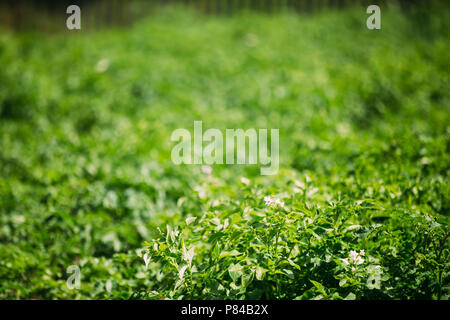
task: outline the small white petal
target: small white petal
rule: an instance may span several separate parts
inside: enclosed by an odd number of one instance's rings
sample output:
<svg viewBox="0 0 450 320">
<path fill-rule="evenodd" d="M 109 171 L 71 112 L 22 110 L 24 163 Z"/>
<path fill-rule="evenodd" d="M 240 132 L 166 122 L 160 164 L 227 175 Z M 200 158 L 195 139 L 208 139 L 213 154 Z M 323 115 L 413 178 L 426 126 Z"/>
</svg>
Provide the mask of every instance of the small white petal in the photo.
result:
<svg viewBox="0 0 450 320">
<path fill-rule="evenodd" d="M 146 270 L 148 267 L 148 265 L 151 259 L 150 255 L 148 254 L 150 253 L 145 253 L 143 259 L 144 259 Z"/>
<path fill-rule="evenodd" d="M 248 185 L 250 182 L 250 180 L 244 177 L 241 177 L 240 181 L 242 181 L 240 182 L 246 185 Z"/>
<path fill-rule="evenodd" d="M 202 172 L 206 174 L 210 174 L 212 172 L 212 168 L 209 166 L 205 166 L 207 165 L 201 167 Z"/>
</svg>

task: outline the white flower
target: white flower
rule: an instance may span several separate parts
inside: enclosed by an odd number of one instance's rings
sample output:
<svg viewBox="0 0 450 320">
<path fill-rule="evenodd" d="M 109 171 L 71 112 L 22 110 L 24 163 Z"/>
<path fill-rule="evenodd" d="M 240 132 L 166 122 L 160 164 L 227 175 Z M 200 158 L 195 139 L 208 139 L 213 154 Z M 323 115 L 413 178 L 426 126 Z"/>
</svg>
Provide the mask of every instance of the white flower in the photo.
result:
<svg viewBox="0 0 450 320">
<path fill-rule="evenodd" d="M 268 206 L 269 206 L 273 203 L 273 199 L 269 196 L 265 196 L 267 197 L 264 197 L 265 204 Z"/>
<path fill-rule="evenodd" d="M 242 183 L 246 185 L 248 185 L 250 182 L 250 180 L 244 177 L 241 177 L 240 179 L 241 183 Z"/>
<path fill-rule="evenodd" d="M 277 206 L 284 207 L 284 202 L 279 199 L 273 198 L 269 196 L 265 196 L 267 197 L 264 197 L 265 204 L 268 206 L 273 207 Z"/>
<path fill-rule="evenodd" d="M 355 260 L 358 256 L 358 253 L 356 251 L 352 250 L 352 252 L 351 250 L 349 256 L 351 260 Z"/>
<path fill-rule="evenodd" d="M 352 271 L 354 271 L 354 266 L 357 265 L 364 263 L 364 259 L 361 258 L 361 254 L 362 256 L 365 254 L 364 250 L 361 250 L 359 254 L 354 250 L 351 250 L 347 259 L 342 259 L 347 261 L 345 262 L 348 262 L 344 265 L 351 264 L 352 266 Z M 350 262 L 348 260 L 349 258 Z"/>
<path fill-rule="evenodd" d="M 279 199 L 276 199 L 275 202 L 275 204 L 280 206 L 283 207 L 284 207 L 284 202 Z"/>
<path fill-rule="evenodd" d="M 210 174 L 212 172 L 212 168 L 209 166 L 206 165 L 201 167 L 202 172 L 206 174 Z"/>
<path fill-rule="evenodd" d="M 364 250 L 360 250 L 360 254 L 359 252 L 360 256 L 364 256 L 365 255 L 365 251 Z"/>
<path fill-rule="evenodd" d="M 145 253 L 143 259 L 144 259 L 146 270 L 148 267 L 148 265 L 151 259 L 150 255 L 148 254 L 150 253 Z"/>
<path fill-rule="evenodd" d="M 360 256 L 358 256 L 355 261 L 355 264 L 358 265 L 362 264 L 364 262 L 364 258 L 363 260 Z"/>
<path fill-rule="evenodd" d="M 357 269 L 354 267 L 351 268 L 352 272 L 353 272 Z"/>
<path fill-rule="evenodd" d="M 215 199 L 212 204 L 212 207 L 216 207 L 220 205 L 220 201 L 216 199 Z"/>
<path fill-rule="evenodd" d="M 195 186 L 194 189 L 198 194 L 198 196 L 202 199 L 204 199 L 206 197 L 206 193 L 205 189 L 204 189 L 200 186 Z"/>
<path fill-rule="evenodd" d="M 302 189 L 305 189 L 305 184 L 301 181 L 297 180 L 294 182 L 296 186 Z"/>
<path fill-rule="evenodd" d="M 95 69 L 98 73 L 100 73 L 104 72 L 108 69 L 109 65 L 109 60 L 107 59 L 102 59 L 96 64 Z"/>
<path fill-rule="evenodd" d="M 344 266 L 350 265 L 349 264 L 348 260 L 346 257 L 345 259 L 341 259 L 343 262 Z"/>
</svg>

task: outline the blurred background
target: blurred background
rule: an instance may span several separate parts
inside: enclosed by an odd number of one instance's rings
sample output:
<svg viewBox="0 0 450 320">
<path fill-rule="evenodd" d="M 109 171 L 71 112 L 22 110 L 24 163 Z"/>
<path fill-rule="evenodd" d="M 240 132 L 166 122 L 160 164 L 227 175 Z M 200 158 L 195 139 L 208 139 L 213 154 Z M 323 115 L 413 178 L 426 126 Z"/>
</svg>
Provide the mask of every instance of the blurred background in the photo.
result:
<svg viewBox="0 0 450 320">
<path fill-rule="evenodd" d="M 250 10 L 262 13 L 276 13 L 282 11 L 309 13 L 320 11 L 326 9 L 340 9 L 355 6 L 365 8 L 371 4 L 376 4 L 384 7 L 390 4 L 398 5 L 405 9 L 419 5 L 421 0 L 382 0 L 378 1 L 362 0 L 127 0 L 80 0 L 76 1 L 36 0 L 1 0 L 0 5 L 0 20 L 3 25 L 17 30 L 32 29 L 51 31 L 61 30 L 59 26 L 66 20 L 65 10 L 71 3 L 83 7 L 83 28 L 87 30 L 102 27 L 114 25 L 128 25 L 149 14 L 159 7 L 175 5 L 189 7 L 202 14 L 230 15 L 245 10 Z"/>
</svg>

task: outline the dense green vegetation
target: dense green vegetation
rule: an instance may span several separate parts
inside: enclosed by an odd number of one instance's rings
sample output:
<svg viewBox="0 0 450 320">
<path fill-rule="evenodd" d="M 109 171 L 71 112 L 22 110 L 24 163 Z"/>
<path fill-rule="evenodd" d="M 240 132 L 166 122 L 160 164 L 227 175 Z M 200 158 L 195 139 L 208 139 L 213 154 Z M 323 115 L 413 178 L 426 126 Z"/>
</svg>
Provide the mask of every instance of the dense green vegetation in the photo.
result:
<svg viewBox="0 0 450 320">
<path fill-rule="evenodd" d="M 185 9 L 166 9 L 129 28 L 54 35 L 0 32 L 0 298 L 17 299 L 179 298 L 374 299 L 447 299 L 449 280 L 449 189 L 450 15 L 447 6 L 425 13 L 417 11 L 382 10 L 382 31 L 370 31 L 365 26 L 366 13 L 359 8 L 308 15 L 243 13 L 231 17 L 201 16 Z M 214 165 L 210 174 L 197 165 L 175 166 L 170 159 L 172 131 L 178 128 L 193 129 L 193 120 L 201 120 L 206 128 L 280 128 L 280 170 L 276 176 L 260 176 L 259 166 Z M 66 284 L 68 267 L 75 264 L 81 267 L 81 289 L 71 291 Z M 266 203 L 265 196 L 282 202 Z"/>
</svg>

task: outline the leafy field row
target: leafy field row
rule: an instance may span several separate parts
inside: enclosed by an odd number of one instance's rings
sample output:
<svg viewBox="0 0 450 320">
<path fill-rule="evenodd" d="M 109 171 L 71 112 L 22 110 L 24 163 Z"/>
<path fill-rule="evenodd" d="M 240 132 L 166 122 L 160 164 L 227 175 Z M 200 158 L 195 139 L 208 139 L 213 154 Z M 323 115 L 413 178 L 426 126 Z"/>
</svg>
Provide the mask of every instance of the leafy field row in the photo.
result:
<svg viewBox="0 0 450 320">
<path fill-rule="evenodd" d="M 204 16 L 181 8 L 166 8 L 130 28 L 60 35 L 0 32 L 0 298 L 7 299 L 160 299 L 243 299 L 447 299 L 449 286 L 449 174 L 450 67 L 449 8 L 445 6 L 404 13 L 394 6 L 382 11 L 382 29 L 374 32 L 365 28 L 366 13 L 357 8 L 306 15 L 283 13 L 271 15 L 243 13 L 229 17 Z M 277 175 L 261 177 L 259 166 L 213 165 L 210 172 L 198 165 L 175 166 L 170 159 L 172 131 L 178 128 L 192 129 L 194 120 L 201 120 L 206 128 L 278 128 L 280 132 L 280 169 Z M 67 288 L 68 266 L 79 265 L 81 272 L 81 289 Z"/>
</svg>

